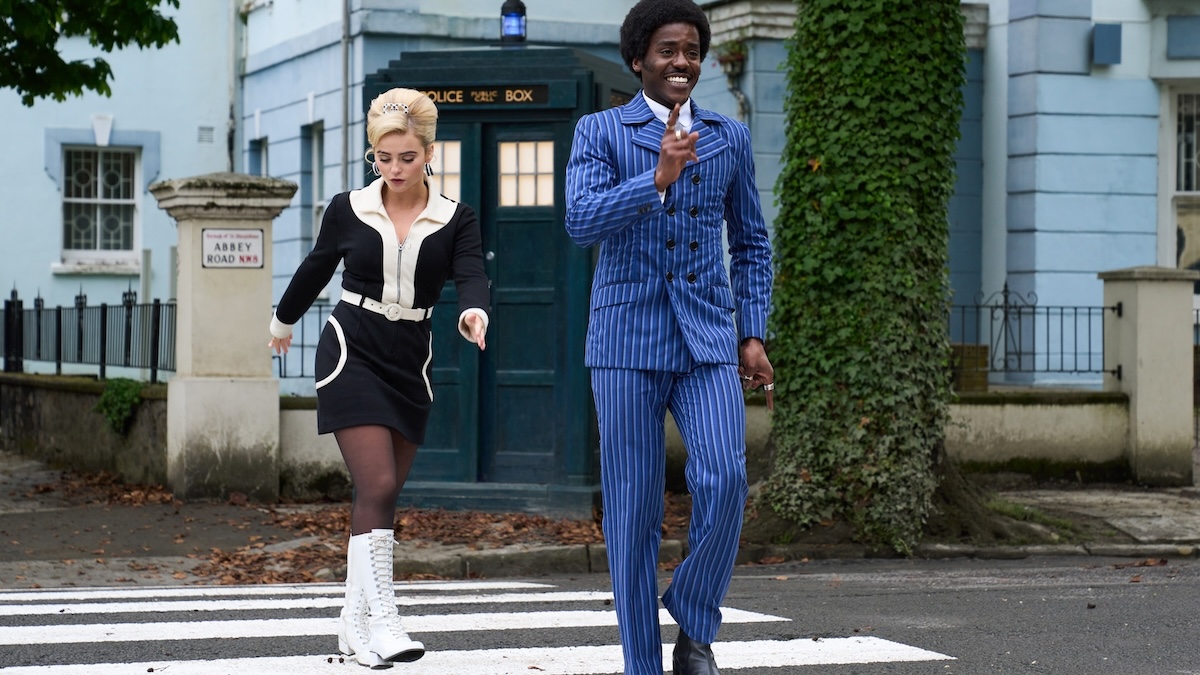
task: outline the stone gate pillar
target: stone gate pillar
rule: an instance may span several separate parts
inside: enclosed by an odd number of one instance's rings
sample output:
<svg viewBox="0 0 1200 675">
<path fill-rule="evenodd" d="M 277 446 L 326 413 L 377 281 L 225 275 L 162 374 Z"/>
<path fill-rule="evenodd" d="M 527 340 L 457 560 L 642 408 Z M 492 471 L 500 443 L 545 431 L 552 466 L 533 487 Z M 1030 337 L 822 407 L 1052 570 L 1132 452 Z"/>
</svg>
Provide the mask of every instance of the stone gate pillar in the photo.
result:
<svg viewBox="0 0 1200 675">
<path fill-rule="evenodd" d="M 289 203 L 298 186 L 278 179 L 228 173 L 218 173 L 155 183 L 148 189 L 178 225 L 178 286 L 176 336 L 176 374 L 168 382 L 167 478 L 172 492 L 182 497 L 225 497 L 239 491 L 256 500 L 273 501 L 279 494 L 279 381 L 273 377 L 267 344 L 272 294 L 271 222 Z"/>
<path fill-rule="evenodd" d="M 1155 267 L 1137 267 L 1104 272 L 1098 275 L 1104 283 L 1104 305 L 1110 307 L 1121 304 L 1119 317 L 1106 316 L 1104 326 L 1104 367 L 1106 371 L 1119 371 L 1120 375 L 1104 374 L 1105 391 L 1123 391 L 1129 396 L 1128 462 L 1136 482 L 1153 485 L 1188 486 L 1193 485 L 1193 450 L 1194 442 L 1192 377 L 1193 284 L 1200 276 L 1197 271 Z"/>
</svg>

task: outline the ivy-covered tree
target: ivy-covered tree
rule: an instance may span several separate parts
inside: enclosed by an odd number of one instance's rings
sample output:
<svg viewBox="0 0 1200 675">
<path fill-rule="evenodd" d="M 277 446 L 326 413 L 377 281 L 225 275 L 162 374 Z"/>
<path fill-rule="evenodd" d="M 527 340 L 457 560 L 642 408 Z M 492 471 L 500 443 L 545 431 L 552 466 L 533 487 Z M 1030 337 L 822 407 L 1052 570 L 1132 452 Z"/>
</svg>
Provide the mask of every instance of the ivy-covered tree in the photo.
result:
<svg viewBox="0 0 1200 675">
<path fill-rule="evenodd" d="M 860 540 L 906 552 L 919 540 L 937 483 L 935 467 L 943 450 L 949 398 L 948 291 L 948 204 L 955 182 L 954 152 L 959 133 L 965 52 L 960 0 L 889 2 L 882 0 L 797 0 L 796 36 L 789 46 L 788 72 L 786 164 L 776 187 L 780 208 L 775 235 L 777 271 L 771 331 L 771 358 L 778 375 L 774 421 L 775 463 L 759 503 L 799 527 L 833 519 L 849 521 Z"/>
<path fill-rule="evenodd" d="M 179 40 L 177 26 L 173 19 L 162 16 L 157 8 L 164 4 L 178 8 L 180 0 L 0 0 L 0 88 L 15 88 L 25 106 L 32 106 L 36 99 L 49 97 L 59 102 L 81 94 L 87 89 L 110 97 L 111 66 L 100 56 L 89 60 L 65 61 L 60 52 L 59 39 L 81 37 L 106 54 L 134 43 L 141 48 L 153 47 L 158 48 Z"/>
</svg>

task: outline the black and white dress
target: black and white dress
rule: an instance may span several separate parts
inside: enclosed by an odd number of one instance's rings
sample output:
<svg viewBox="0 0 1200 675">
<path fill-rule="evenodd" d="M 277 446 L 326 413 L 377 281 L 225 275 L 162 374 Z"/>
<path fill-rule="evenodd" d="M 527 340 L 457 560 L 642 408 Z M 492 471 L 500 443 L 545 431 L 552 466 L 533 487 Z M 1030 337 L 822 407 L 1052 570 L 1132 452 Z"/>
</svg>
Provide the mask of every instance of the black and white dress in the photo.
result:
<svg viewBox="0 0 1200 675">
<path fill-rule="evenodd" d="M 413 443 L 423 444 L 433 393 L 430 378 L 432 356 L 431 313 L 448 278 L 453 277 L 459 297 L 459 333 L 470 339 L 464 319 L 468 313 L 476 313 L 488 324 L 489 283 L 484 272 L 480 226 L 472 208 L 430 191 L 427 206 L 412 225 L 406 239 L 400 243 L 382 202 L 384 183 L 381 178 L 365 188 L 335 195 L 325 213 L 315 246 L 300 265 L 279 302 L 271 324 L 272 336 L 286 338 L 344 260 L 342 299 L 323 328 L 317 348 L 315 374 L 318 402 L 318 432 L 323 434 L 351 426 L 383 425 L 397 430 Z"/>
</svg>

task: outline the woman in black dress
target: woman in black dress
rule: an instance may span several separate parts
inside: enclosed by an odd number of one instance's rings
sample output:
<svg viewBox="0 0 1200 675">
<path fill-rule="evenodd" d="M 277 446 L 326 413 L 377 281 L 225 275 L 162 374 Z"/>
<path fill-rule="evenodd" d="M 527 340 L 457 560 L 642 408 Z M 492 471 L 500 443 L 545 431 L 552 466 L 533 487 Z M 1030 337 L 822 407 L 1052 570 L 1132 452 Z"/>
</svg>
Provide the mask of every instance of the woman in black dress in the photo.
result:
<svg viewBox="0 0 1200 675">
<path fill-rule="evenodd" d="M 315 363 L 319 433 L 334 433 L 354 485 L 345 603 L 339 623 L 339 649 L 365 665 L 384 668 L 394 661 L 414 661 L 424 654 L 424 645 L 405 634 L 394 601 L 393 562 L 395 502 L 424 437 L 433 393 L 430 383 L 432 310 L 447 279 L 453 277 L 459 297 L 459 332 L 483 350 L 488 323 L 489 285 L 484 272 L 480 229 L 473 209 L 432 192 L 423 178 L 432 154 L 437 122 L 437 107 L 421 92 L 397 87 L 372 100 L 367 116 L 368 159 L 379 178 L 365 188 L 336 195 L 326 210 L 315 246 L 299 267 L 279 302 L 270 327 L 270 345 L 278 354 L 289 350 L 292 329 L 344 261 L 341 299 L 321 333 Z"/>
</svg>

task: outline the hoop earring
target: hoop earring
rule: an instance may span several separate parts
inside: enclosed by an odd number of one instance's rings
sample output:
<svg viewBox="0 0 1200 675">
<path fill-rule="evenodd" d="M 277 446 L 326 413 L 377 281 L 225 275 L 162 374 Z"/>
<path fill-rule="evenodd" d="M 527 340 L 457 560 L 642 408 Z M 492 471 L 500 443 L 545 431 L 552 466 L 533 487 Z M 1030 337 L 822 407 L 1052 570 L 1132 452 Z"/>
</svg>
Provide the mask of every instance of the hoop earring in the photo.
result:
<svg viewBox="0 0 1200 675">
<path fill-rule="evenodd" d="M 372 162 L 371 169 L 375 176 L 381 176 L 381 172 L 377 162 Z"/>
<path fill-rule="evenodd" d="M 426 176 L 432 177 L 434 174 L 433 170 L 430 164 L 426 162 L 425 167 L 425 172 Z"/>
</svg>

